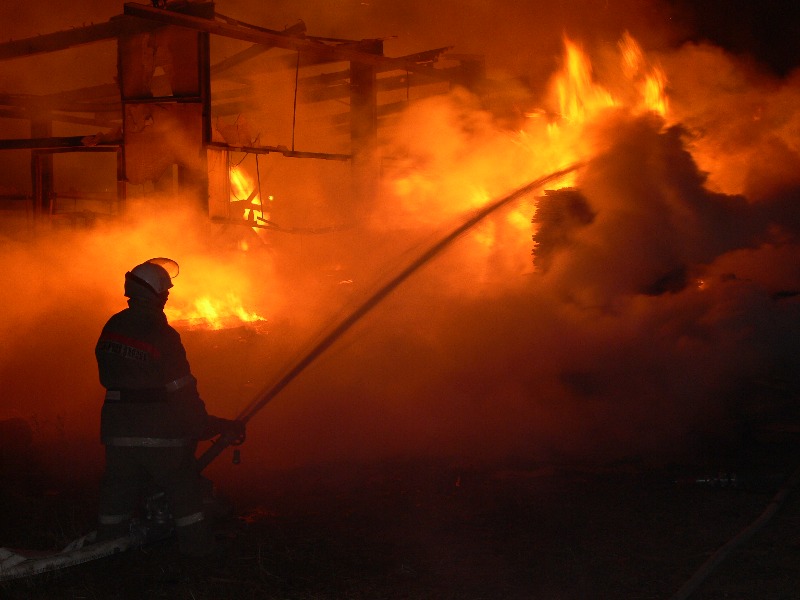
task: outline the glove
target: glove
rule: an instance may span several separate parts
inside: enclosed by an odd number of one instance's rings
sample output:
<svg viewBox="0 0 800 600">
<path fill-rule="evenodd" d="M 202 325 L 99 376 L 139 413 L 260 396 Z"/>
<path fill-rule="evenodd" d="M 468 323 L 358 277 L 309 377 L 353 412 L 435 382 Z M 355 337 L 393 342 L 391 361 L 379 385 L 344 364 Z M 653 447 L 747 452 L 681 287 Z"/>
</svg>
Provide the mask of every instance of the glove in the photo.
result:
<svg viewBox="0 0 800 600">
<path fill-rule="evenodd" d="M 234 440 L 230 443 L 234 446 L 238 446 L 244 443 L 246 436 L 246 423 L 241 420 L 229 420 L 226 425 L 226 433 L 234 437 Z"/>
<path fill-rule="evenodd" d="M 239 445 L 244 442 L 245 432 L 245 425 L 244 421 L 234 420 L 208 415 L 206 422 L 206 429 L 201 439 L 207 440 L 221 434 L 228 434 L 236 439 L 235 445 Z"/>
</svg>

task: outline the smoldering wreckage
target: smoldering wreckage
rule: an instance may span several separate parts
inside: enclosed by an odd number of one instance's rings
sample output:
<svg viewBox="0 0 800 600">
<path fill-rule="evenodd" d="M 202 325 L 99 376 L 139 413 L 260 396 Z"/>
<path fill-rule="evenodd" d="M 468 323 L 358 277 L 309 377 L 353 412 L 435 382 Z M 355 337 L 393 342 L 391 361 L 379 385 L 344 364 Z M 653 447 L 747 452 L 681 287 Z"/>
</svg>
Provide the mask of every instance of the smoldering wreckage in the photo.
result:
<svg viewBox="0 0 800 600">
<path fill-rule="evenodd" d="M 63 278 L 83 281 L 101 299 L 92 310 L 45 279 L 0 299 L 9 317 L 4 337 L 25 340 L 64 308 L 85 314 L 63 333 L 91 350 L 103 319 L 119 301 L 107 288 L 136 261 L 179 253 L 186 268 L 166 313 L 190 346 L 189 358 L 215 409 L 249 423 L 244 467 L 257 474 L 312 464 L 395 464 L 347 491 L 334 487 L 324 502 L 284 511 L 318 521 L 342 497 L 353 505 L 323 523 L 316 544 L 350 524 L 361 544 L 367 530 L 346 519 L 353 512 L 380 536 L 365 551 L 337 549 L 383 573 L 350 572 L 347 584 L 310 573 L 325 562 L 283 539 L 310 567 L 285 561 L 309 587 L 294 587 L 273 570 L 246 589 L 266 597 L 663 597 L 687 598 L 779 512 L 795 484 L 798 303 L 798 79 L 771 79 L 708 44 L 688 43 L 676 50 L 646 53 L 628 32 L 596 71 L 609 79 L 601 84 L 580 44 L 564 36 L 562 66 L 539 97 L 488 77 L 483 57 L 442 47 L 389 58 L 383 40 L 309 36 L 303 21 L 276 31 L 224 16 L 209 2 L 170 2 L 153 6 L 131 3 L 109 21 L 0 43 L 3 68 L 103 47 L 107 70 L 88 68 L 84 88 L 9 75 L 35 91 L 1 90 L 4 267 L 22 282 L 63 254 Z M 6 592 L 54 594 L 51 582 L 111 560 L 170 542 L 175 526 L 157 490 L 142 505 L 127 535 L 98 543 L 91 532 L 39 551 L 22 550 L 26 537 L 0 539 L 0 579 Z M 41 400 L 66 386 L 89 399 L 97 396 L 92 364 L 52 369 L 50 385 L 24 365 L 41 352 L 24 340 L 14 354 L 3 351 L 4 381 L 26 380 L 4 393 L 1 417 L 3 501 L 11 510 L 26 497 L 27 455 L 36 453 L 44 427 L 34 415 L 58 413 Z M 621 506 L 635 520 L 630 490 L 659 506 L 678 539 L 660 539 L 665 559 L 634 560 L 646 543 L 598 497 L 583 519 L 576 517 L 587 480 L 602 489 L 606 473 L 628 496 Z M 424 477 L 396 468 L 396 457 L 444 461 L 448 492 L 425 492 Z M 382 529 L 373 511 L 397 508 L 387 519 L 424 528 L 423 508 L 442 518 L 422 534 Z M 422 547 L 401 570 L 380 552 L 387 536 L 405 549 L 413 538 Z M 597 519 L 627 532 L 589 540 L 570 529 Z M 237 436 L 223 435 L 197 458 L 202 471 L 228 451 Z M 58 415 L 59 440 L 74 436 L 85 454 L 97 432 L 70 431 Z M 97 402 L 57 409 L 95 425 Z M 634 485 L 656 473 L 671 484 L 646 493 Z M 567 521 L 545 503 L 549 494 L 576 513 Z M 265 508 L 274 539 L 290 525 Z M 604 563 L 604 541 L 632 555 Z M 547 539 L 548 524 L 531 516 L 538 509 L 561 527 Z M 255 355 L 219 368 L 223 347 L 231 355 Z M 460 531 L 470 549 L 455 548 L 448 526 Z M 53 355 L 87 357 L 70 346 L 56 346 Z M 192 587 L 185 597 L 229 597 Z M 431 556 L 435 550 L 459 556 L 464 565 Z M 263 491 L 250 476 L 248 500 Z M 668 470 L 685 460 L 691 475 Z M 367 497 L 382 508 L 358 510 Z M 794 583 L 774 584 L 776 598 Z M 212 478 L 230 479 L 226 464 Z M 261 370 L 263 356 L 280 365 Z M 784 528 L 797 522 L 789 506 Z M 567 564 L 585 573 L 576 582 Z M 536 554 L 540 572 L 523 556 Z M 719 496 L 735 488 L 748 496 Z"/>
</svg>

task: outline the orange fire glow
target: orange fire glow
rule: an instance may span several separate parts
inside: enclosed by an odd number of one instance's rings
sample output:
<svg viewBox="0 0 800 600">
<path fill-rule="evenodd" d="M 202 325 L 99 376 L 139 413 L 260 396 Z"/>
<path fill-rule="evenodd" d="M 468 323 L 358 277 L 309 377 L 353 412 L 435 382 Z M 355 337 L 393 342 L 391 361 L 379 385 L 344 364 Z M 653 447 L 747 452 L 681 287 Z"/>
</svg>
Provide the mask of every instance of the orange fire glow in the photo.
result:
<svg viewBox="0 0 800 600">
<path fill-rule="evenodd" d="M 226 268 L 226 265 L 210 264 L 196 267 L 195 272 L 203 272 L 204 278 L 195 285 L 188 281 L 181 281 L 180 288 L 164 309 L 170 321 L 178 323 L 183 328 L 220 330 L 254 323 L 265 322 L 266 318 L 253 311 L 246 308 L 241 296 L 228 290 L 238 290 L 248 287 L 246 276 L 235 269 Z M 230 202 L 235 203 L 247 203 L 241 215 L 246 222 L 254 223 L 258 220 L 266 220 L 268 216 L 263 211 L 258 186 L 243 169 L 235 166 L 230 169 Z M 248 249 L 246 240 L 240 240 L 238 248 L 244 252 Z M 253 226 L 255 232 L 263 232 L 261 228 Z M 207 281 L 213 281 L 213 285 L 209 286 Z M 209 292 L 210 288 L 219 292 Z M 184 297 L 190 300 L 182 301 Z"/>
<path fill-rule="evenodd" d="M 650 63 L 639 45 L 630 34 L 626 32 L 619 44 L 623 60 L 623 72 L 628 80 L 632 83 L 638 94 L 636 112 L 651 111 L 666 117 L 669 109 L 669 103 L 666 91 L 667 80 L 666 75 L 660 65 Z"/>
<path fill-rule="evenodd" d="M 184 308 L 172 306 L 165 307 L 165 312 L 171 321 L 180 322 L 189 328 L 198 329 L 209 329 L 216 330 L 239 326 L 245 323 L 253 323 L 267 321 L 264 317 L 245 309 L 239 296 L 232 293 L 227 293 L 220 297 L 214 297 L 206 295 L 196 297 L 190 306 Z"/>
<path fill-rule="evenodd" d="M 249 222 L 266 221 L 269 219 L 269 213 L 264 211 L 264 207 L 260 195 L 259 188 L 255 181 L 241 168 L 237 166 L 233 166 L 230 170 L 230 199 L 231 203 L 245 202 L 249 204 L 243 209 L 242 216 L 244 220 Z M 269 196 L 267 200 L 274 201 L 273 196 Z M 260 231 L 258 227 L 253 227 L 256 232 Z"/>
<path fill-rule="evenodd" d="M 669 106 L 666 90 L 667 78 L 661 66 L 649 62 L 637 41 L 626 31 L 618 45 L 620 53 L 620 81 L 611 82 L 618 91 L 614 93 L 594 79 L 591 60 L 576 43 L 565 37 L 564 65 L 560 73 L 556 74 L 553 80 L 553 89 L 556 97 L 560 118 L 550 129 L 551 133 L 566 126 L 582 125 L 600 119 L 607 109 L 622 108 L 634 114 L 653 112 L 666 118 Z"/>
<path fill-rule="evenodd" d="M 557 96 L 560 116 L 569 123 L 583 123 L 593 118 L 600 111 L 616 105 L 615 101 L 609 92 L 593 81 L 591 62 L 577 45 L 565 37 L 564 42 L 565 46 L 564 65 L 562 72 L 555 77 L 554 85 Z"/>
<path fill-rule="evenodd" d="M 487 135 L 486 141 L 477 139 L 475 155 L 461 156 L 464 144 L 458 144 L 459 131 L 443 130 L 440 123 L 454 120 L 446 110 L 435 106 L 427 110 L 436 133 L 435 143 L 439 152 L 447 157 L 446 168 L 409 169 L 392 180 L 393 192 L 400 200 L 409 218 L 420 223 L 440 223 L 482 206 L 493 197 L 544 173 L 560 169 L 566 165 L 587 160 L 598 151 L 596 139 L 588 133 L 590 128 L 608 118 L 611 111 L 625 111 L 634 115 L 652 112 L 666 119 L 668 115 L 667 79 L 663 69 L 649 60 L 634 38 L 626 32 L 618 44 L 617 65 L 602 72 L 610 81 L 599 82 L 595 77 L 592 62 L 579 44 L 564 36 L 562 67 L 552 78 L 546 106 L 528 110 L 523 128 L 515 133 L 505 133 L 501 143 L 495 143 L 496 136 Z M 484 224 L 469 234 L 473 244 L 473 254 L 496 259 L 501 239 L 508 252 L 525 258 L 519 263 L 519 272 L 530 271 L 529 251 L 531 238 L 531 218 L 536 211 L 535 200 L 525 199 L 505 215 L 503 223 Z M 577 173 L 573 173 L 553 185 L 551 189 L 575 186 Z M 463 172 L 453 173 L 451 164 L 463 165 Z M 430 157 L 423 155 L 422 163 L 430 163 Z"/>
</svg>

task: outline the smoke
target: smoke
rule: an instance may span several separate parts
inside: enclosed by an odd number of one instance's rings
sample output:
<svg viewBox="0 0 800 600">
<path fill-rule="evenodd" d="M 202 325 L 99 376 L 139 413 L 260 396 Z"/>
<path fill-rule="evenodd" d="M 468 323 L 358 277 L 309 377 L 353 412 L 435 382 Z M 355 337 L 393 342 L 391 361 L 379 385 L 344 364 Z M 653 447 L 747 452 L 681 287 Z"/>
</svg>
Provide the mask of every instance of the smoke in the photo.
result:
<svg viewBox="0 0 800 600">
<path fill-rule="evenodd" d="M 456 52 L 485 54 L 494 89 L 483 97 L 464 90 L 413 104 L 382 129 L 383 182 L 366 225 L 317 236 L 272 233 L 242 253 L 239 237 L 192 211 L 165 209 L 155 196 L 118 223 L 30 236 L 5 228 L 0 266 L 7 276 L 0 303 L 6 317 L 2 324 L 3 415 L 63 415 L 76 436 L 96 436 L 100 390 L 92 351 L 106 317 L 123 307 L 122 274 L 139 262 L 159 254 L 177 259 L 183 268 L 169 303 L 210 411 L 231 418 L 331 327 L 397 271 L 486 202 L 576 159 L 586 163 L 574 178 L 521 201 L 486 220 L 382 302 L 251 421 L 245 458 L 257 466 L 418 455 L 476 460 L 497 458 L 610 460 L 637 456 L 656 461 L 735 441 L 765 403 L 794 393 L 799 291 L 797 102 L 800 84 L 796 74 L 778 78 L 756 64 L 699 40 L 680 45 L 686 31 L 668 23 L 669 4 L 573 2 L 549 9 L 500 3 L 442 3 L 435 15 L 429 3 L 271 3 L 269 14 L 243 1 L 217 4 L 223 14 L 276 29 L 304 17 L 312 35 L 353 38 L 386 36 L 387 55 L 399 55 L 454 43 Z M 564 35 L 579 41 L 593 58 L 594 77 L 612 92 L 632 83 L 620 74 L 618 41 L 629 30 L 666 74 L 670 107 L 665 116 L 628 105 L 600 108 L 582 125 L 562 119 L 552 76 L 562 64 Z M 268 162 L 265 179 L 276 193 L 275 218 L 288 229 L 312 224 L 341 225 L 346 214 L 341 171 L 334 165 L 311 182 L 297 161 L 284 168 Z M 199 295 L 233 292 L 266 322 L 216 331 L 191 329 L 185 318 Z M 286 143 L 290 130 L 285 114 L 281 124 L 248 123 L 266 144 Z M 74 25 L 42 22 L 43 32 Z M 168 197 L 171 206 L 192 204 L 189 199 Z M 289 96 L 288 87 L 261 107 Z"/>
<path fill-rule="evenodd" d="M 657 53 L 676 103 L 667 118 L 617 107 L 601 111 L 589 125 L 548 138 L 545 125 L 535 119 L 510 132 L 475 98 L 463 93 L 418 104 L 397 122 L 392 151 L 404 158 L 387 178 L 386 201 L 372 227 L 387 243 L 436 238 L 450 219 L 558 164 L 554 156 L 585 158 L 587 163 L 569 190 L 547 192 L 537 203 L 534 267 L 520 260 L 531 229 L 517 230 L 521 218 L 516 210 L 490 219 L 392 296 L 359 329 L 326 356 L 285 396 L 302 414 L 284 434 L 324 442 L 326 458 L 418 452 L 470 458 L 508 456 L 607 460 L 635 456 L 664 460 L 699 450 L 722 455 L 743 440 L 749 427 L 775 416 L 762 412 L 792 395 L 797 386 L 792 367 L 796 358 L 798 270 L 796 266 L 797 155 L 790 132 L 797 114 L 790 101 L 799 91 L 793 78 L 777 79 L 724 52 L 690 44 L 670 53 Z M 742 96 L 758 100 L 758 115 L 774 115 L 753 122 L 753 103 L 741 103 Z M 699 63 L 698 82 L 687 82 L 690 65 Z M 772 161 L 756 159 L 766 150 Z"/>
<path fill-rule="evenodd" d="M 482 234 L 467 236 L 448 254 L 427 267 L 387 301 L 358 332 L 330 352 L 284 400 L 302 407 L 304 418 L 290 429 L 295 434 L 326 443 L 326 451 L 337 457 L 367 452 L 378 456 L 417 452 L 479 459 L 506 456 L 607 460 L 635 455 L 664 460 L 717 443 L 719 451 L 739 441 L 740 426 L 751 418 L 773 386 L 793 385 L 790 366 L 796 354 L 797 304 L 774 299 L 780 289 L 796 289 L 798 273 L 774 257 L 796 252 L 796 244 L 770 243 L 768 217 L 739 196 L 724 196 L 705 189 L 703 177 L 682 144 L 680 130 L 665 128 L 659 118 L 626 118 L 608 123 L 598 131 L 608 149 L 590 160 L 575 185 L 595 217 L 549 248 L 551 260 L 547 270 L 521 274 L 513 263 L 497 256 L 515 245 L 496 247 L 493 255 L 481 251 Z M 469 160 L 450 169 L 471 171 Z M 556 194 L 540 202 L 559 202 Z M 554 222 L 543 221 L 540 232 Z"/>
</svg>

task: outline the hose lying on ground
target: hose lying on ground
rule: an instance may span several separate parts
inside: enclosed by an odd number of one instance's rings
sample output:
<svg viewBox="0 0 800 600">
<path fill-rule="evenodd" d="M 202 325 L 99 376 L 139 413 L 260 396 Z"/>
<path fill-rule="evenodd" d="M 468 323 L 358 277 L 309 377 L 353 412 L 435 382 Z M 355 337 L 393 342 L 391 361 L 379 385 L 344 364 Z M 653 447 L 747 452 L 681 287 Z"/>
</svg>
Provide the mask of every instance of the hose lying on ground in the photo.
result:
<svg viewBox="0 0 800 600">
<path fill-rule="evenodd" d="M 100 542 L 94 542 L 95 531 L 70 543 L 70 544 L 60 552 L 54 554 L 40 555 L 28 553 L 21 554 L 17 551 L 7 548 L 0 548 L 0 581 L 4 581 L 37 575 L 84 563 L 100 558 L 123 552 L 138 543 L 131 535 Z"/>
<path fill-rule="evenodd" d="M 702 584 L 718 565 L 722 563 L 733 551 L 743 544 L 768 522 L 774 515 L 783 503 L 791 490 L 795 487 L 800 479 L 800 467 L 798 467 L 774 497 L 762 514 L 733 538 L 716 551 L 669 600 L 686 600 Z"/>
</svg>

